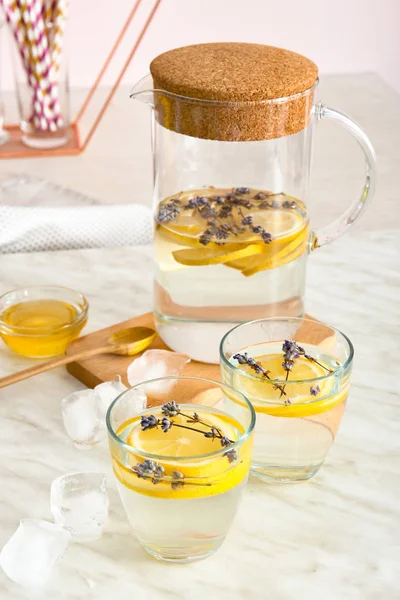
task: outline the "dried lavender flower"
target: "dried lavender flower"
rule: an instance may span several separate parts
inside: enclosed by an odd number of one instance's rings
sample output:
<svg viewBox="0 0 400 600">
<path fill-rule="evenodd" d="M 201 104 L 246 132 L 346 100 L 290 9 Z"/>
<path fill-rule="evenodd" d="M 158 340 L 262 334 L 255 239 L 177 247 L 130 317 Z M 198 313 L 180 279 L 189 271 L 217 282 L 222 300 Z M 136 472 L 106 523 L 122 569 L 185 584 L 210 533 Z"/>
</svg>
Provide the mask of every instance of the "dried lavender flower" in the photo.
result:
<svg viewBox="0 0 400 600">
<path fill-rule="evenodd" d="M 229 236 L 229 232 L 224 228 L 218 228 L 215 234 L 215 235 L 217 238 L 218 239 L 227 239 Z"/>
<path fill-rule="evenodd" d="M 147 459 L 140 463 L 136 464 L 131 470 L 140 478 L 148 477 L 152 477 L 154 472 L 156 472 L 158 466 L 159 466 L 157 462 Z"/>
<path fill-rule="evenodd" d="M 316 396 L 320 393 L 320 389 L 319 385 L 315 385 L 310 387 L 310 393 L 312 396 Z"/>
<path fill-rule="evenodd" d="M 268 197 L 267 196 L 264 192 L 258 192 L 254 197 L 254 199 L 259 200 L 264 200 Z"/>
<path fill-rule="evenodd" d="M 272 235 L 266 231 L 264 230 L 262 234 L 261 233 L 262 240 L 263 238 L 264 243 L 268 244 L 272 242 Z"/>
<path fill-rule="evenodd" d="M 248 360 L 248 356 L 247 353 L 242 354 L 238 353 L 234 355 L 233 354 L 233 359 L 238 360 L 236 361 L 240 364 L 247 364 Z"/>
<path fill-rule="evenodd" d="M 294 361 L 290 359 L 284 359 L 283 363 L 282 361 L 282 366 L 284 370 L 288 372 L 291 371 L 294 365 Z"/>
<path fill-rule="evenodd" d="M 172 201 L 161 206 L 156 216 L 156 221 L 161 224 L 170 222 L 179 216 L 180 212 L 180 208 L 173 203 Z"/>
<path fill-rule="evenodd" d="M 178 404 L 174 401 L 167 403 L 163 405 L 161 409 L 162 413 L 163 414 L 169 417 L 173 417 L 180 413 L 180 408 Z"/>
<path fill-rule="evenodd" d="M 221 218 L 226 218 L 232 214 L 233 207 L 232 206 L 232 205 L 225 204 L 220 208 L 219 215 L 217 215 Z"/>
<path fill-rule="evenodd" d="M 223 436 L 220 440 L 221 446 L 225 447 L 231 445 L 231 442 L 227 437 Z"/>
<path fill-rule="evenodd" d="M 229 463 L 232 463 L 238 459 L 236 450 L 232 449 L 233 450 L 229 450 L 223 454 L 223 456 L 228 458 Z"/>
<path fill-rule="evenodd" d="M 157 465 L 153 472 L 152 482 L 154 485 L 159 483 L 163 478 L 165 473 L 163 466 L 157 463 Z"/>
<path fill-rule="evenodd" d="M 263 368 L 261 364 L 256 362 L 251 356 L 250 358 L 246 352 L 242 354 L 238 353 L 234 355 L 233 354 L 233 358 L 237 360 L 241 364 L 247 364 L 251 368 L 258 374 L 267 379 L 271 381 L 271 377 L 269 375 L 270 371 Z M 283 384 L 274 383 L 273 388 L 281 391 L 281 395 L 286 395 L 285 389 Z"/>
<path fill-rule="evenodd" d="M 212 427 L 211 426 L 211 430 L 207 432 L 203 433 L 206 438 L 212 438 L 213 440 L 217 437 L 220 437 L 220 435 L 216 428 Z"/>
<path fill-rule="evenodd" d="M 171 420 L 164 416 L 161 422 L 161 428 L 164 433 L 168 432 L 170 428 L 171 428 L 173 424 Z"/>
<path fill-rule="evenodd" d="M 283 344 L 282 345 L 282 350 L 284 354 L 284 358 L 291 360 L 298 358 L 304 352 L 302 348 L 298 346 L 296 342 L 288 341 L 290 340 L 285 340 Z"/>
<path fill-rule="evenodd" d="M 141 426 L 143 431 L 157 427 L 159 422 L 157 418 L 153 415 L 148 415 L 150 416 L 143 415 L 141 418 Z"/>
<path fill-rule="evenodd" d="M 191 415 L 187 422 L 192 423 L 196 423 L 200 422 L 200 419 L 198 413 L 194 412 L 193 415 Z"/>
<path fill-rule="evenodd" d="M 232 200 L 237 200 L 237 198 L 235 194 L 233 193 L 227 193 L 225 196 L 226 199 L 229 200 L 234 201 Z"/>
<path fill-rule="evenodd" d="M 184 209 L 193 209 L 201 207 L 208 203 L 207 197 L 203 196 L 195 196 L 197 197 L 190 198 L 186 204 L 185 203 Z"/>
<path fill-rule="evenodd" d="M 242 225 L 248 226 L 246 225 L 252 225 L 252 222 L 253 220 L 251 215 L 248 215 L 242 219 Z"/>
<path fill-rule="evenodd" d="M 211 242 L 211 236 L 207 234 L 204 232 L 198 239 L 198 240 L 202 245 L 206 245 Z"/>
<path fill-rule="evenodd" d="M 282 203 L 282 208 L 285 209 L 294 209 L 296 208 L 296 204 L 294 201 L 290 201 L 286 200 Z"/>
<path fill-rule="evenodd" d="M 250 188 L 246 187 L 240 187 L 235 189 L 235 194 L 241 195 L 245 195 L 250 193 Z"/>
<path fill-rule="evenodd" d="M 174 470 L 172 474 L 172 479 L 171 488 L 175 490 L 180 488 L 183 487 L 184 483 L 184 476 L 180 471 Z"/>
</svg>

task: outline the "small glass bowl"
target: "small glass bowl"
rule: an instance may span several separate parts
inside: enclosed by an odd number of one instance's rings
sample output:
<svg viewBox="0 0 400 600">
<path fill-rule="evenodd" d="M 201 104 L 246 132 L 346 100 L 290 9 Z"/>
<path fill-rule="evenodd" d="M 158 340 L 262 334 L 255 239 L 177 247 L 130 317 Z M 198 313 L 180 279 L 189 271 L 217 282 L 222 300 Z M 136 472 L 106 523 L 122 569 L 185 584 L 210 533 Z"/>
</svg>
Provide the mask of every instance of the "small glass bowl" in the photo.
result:
<svg viewBox="0 0 400 600">
<path fill-rule="evenodd" d="M 15 352 L 23 356 L 35 358 L 46 358 L 65 353 L 67 345 L 77 337 L 87 322 L 88 314 L 88 302 L 82 294 L 69 288 L 58 286 L 31 286 L 10 291 L 0 297 L 0 336 L 8 347 Z"/>
</svg>

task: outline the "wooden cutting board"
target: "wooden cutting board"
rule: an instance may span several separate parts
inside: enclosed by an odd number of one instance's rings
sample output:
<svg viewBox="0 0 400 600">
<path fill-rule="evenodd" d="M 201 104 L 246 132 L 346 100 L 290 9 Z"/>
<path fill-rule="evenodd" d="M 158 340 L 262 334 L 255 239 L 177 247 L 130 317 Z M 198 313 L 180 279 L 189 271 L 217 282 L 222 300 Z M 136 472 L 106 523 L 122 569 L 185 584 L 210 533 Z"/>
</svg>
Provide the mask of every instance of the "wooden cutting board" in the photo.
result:
<svg viewBox="0 0 400 600">
<path fill-rule="evenodd" d="M 92 357 L 84 361 L 73 362 L 66 366 L 69 373 L 90 388 L 94 388 L 98 384 L 115 379 L 116 375 L 120 375 L 124 384 L 129 385 L 126 376 L 127 367 L 139 356 L 127 357 L 107 354 Z M 152 312 L 128 320 L 79 338 L 70 344 L 67 353 L 84 350 L 104 345 L 110 335 L 120 329 L 136 326 L 143 326 L 155 328 Z M 202 377 L 217 380 L 221 379 L 219 365 L 208 364 L 191 361 L 184 366 L 183 375 Z M 308 328 L 309 342 L 316 344 L 330 344 L 332 337 L 332 330 L 321 323 L 309 325 L 304 323 L 296 334 L 301 334 Z M 164 349 L 170 350 L 157 334 L 155 339 L 149 348 Z"/>
</svg>

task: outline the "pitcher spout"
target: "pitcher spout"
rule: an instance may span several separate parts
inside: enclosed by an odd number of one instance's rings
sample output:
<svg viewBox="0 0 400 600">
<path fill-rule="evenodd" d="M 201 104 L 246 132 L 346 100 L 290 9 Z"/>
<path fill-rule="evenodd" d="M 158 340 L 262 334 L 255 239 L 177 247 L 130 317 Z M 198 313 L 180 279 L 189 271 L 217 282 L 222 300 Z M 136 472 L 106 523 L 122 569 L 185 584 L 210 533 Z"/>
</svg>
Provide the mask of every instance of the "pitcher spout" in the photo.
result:
<svg viewBox="0 0 400 600">
<path fill-rule="evenodd" d="M 151 75 L 147 75 L 138 81 L 132 89 L 130 93 L 130 98 L 134 99 L 151 106 L 154 109 L 154 95 L 153 84 Z"/>
</svg>

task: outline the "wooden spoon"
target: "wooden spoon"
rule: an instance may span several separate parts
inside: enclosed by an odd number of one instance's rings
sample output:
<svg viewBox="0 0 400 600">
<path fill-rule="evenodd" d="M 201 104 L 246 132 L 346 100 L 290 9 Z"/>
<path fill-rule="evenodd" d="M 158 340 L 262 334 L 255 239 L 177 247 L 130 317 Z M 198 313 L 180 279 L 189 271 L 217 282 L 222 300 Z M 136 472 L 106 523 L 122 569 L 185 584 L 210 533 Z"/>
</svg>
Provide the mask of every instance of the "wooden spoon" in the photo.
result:
<svg viewBox="0 0 400 600">
<path fill-rule="evenodd" d="M 156 332 L 152 329 L 147 327 L 132 327 L 118 331 L 108 338 L 107 343 L 103 346 L 65 355 L 36 365 L 32 367 L 2 378 L 0 378 L 0 388 L 10 385 L 60 366 L 62 366 L 78 360 L 85 360 L 94 355 L 107 354 L 130 356 L 140 353 L 150 345 L 156 336 Z"/>
</svg>

